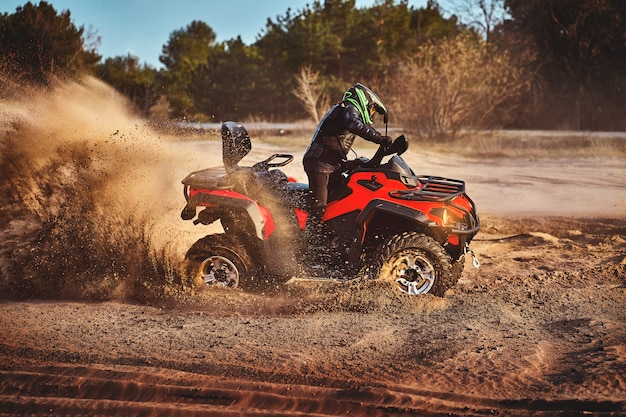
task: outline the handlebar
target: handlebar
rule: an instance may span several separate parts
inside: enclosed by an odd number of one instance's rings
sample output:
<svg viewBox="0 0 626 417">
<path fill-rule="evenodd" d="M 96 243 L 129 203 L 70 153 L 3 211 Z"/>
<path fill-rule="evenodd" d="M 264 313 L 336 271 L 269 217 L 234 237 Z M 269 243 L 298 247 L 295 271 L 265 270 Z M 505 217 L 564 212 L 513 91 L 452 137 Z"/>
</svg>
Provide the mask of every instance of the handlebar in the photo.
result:
<svg viewBox="0 0 626 417">
<path fill-rule="evenodd" d="M 378 166 L 382 161 L 383 157 L 394 154 L 400 155 L 404 153 L 408 148 L 408 141 L 404 135 L 398 136 L 391 145 L 387 147 L 380 145 L 378 149 L 372 158 L 361 166 L 368 168 L 372 168 Z"/>
</svg>

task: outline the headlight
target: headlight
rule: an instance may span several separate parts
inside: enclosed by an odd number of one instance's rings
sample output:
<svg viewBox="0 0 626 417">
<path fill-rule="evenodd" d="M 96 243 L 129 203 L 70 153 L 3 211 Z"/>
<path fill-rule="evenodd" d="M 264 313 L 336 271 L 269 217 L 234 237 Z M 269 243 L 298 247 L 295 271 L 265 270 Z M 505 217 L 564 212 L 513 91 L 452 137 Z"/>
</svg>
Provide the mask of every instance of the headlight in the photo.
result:
<svg viewBox="0 0 626 417">
<path fill-rule="evenodd" d="M 444 227 L 460 230 L 465 230 L 468 228 L 466 223 L 464 220 L 454 213 L 454 211 L 448 208 L 435 208 L 430 211 L 430 213 L 442 219 L 442 223 Z"/>
<path fill-rule="evenodd" d="M 461 221 L 462 220 L 448 209 L 444 207 L 442 218 L 444 226 L 448 227 L 452 227 L 460 223 Z"/>
</svg>

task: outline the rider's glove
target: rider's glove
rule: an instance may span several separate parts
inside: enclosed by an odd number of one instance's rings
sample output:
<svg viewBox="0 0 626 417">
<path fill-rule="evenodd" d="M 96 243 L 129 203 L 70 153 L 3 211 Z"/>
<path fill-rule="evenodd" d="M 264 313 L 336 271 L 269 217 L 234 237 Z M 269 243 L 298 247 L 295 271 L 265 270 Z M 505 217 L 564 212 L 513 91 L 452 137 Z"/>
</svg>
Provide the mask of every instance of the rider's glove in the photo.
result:
<svg viewBox="0 0 626 417">
<path fill-rule="evenodd" d="M 378 143 L 383 146 L 385 147 L 389 147 L 392 143 L 393 142 L 391 137 L 387 136 L 381 136 L 381 138 L 379 142 Z"/>
</svg>

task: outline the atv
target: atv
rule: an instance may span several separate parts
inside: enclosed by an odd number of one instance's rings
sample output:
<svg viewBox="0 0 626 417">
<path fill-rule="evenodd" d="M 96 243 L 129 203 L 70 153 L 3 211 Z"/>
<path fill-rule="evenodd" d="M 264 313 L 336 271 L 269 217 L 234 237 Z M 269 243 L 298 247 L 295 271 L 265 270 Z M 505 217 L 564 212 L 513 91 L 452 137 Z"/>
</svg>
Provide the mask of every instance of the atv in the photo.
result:
<svg viewBox="0 0 626 417">
<path fill-rule="evenodd" d="M 458 281 L 464 268 L 466 254 L 471 254 L 475 267 L 479 263 L 468 245 L 481 227 L 474 203 L 466 194 L 464 181 L 425 175 L 416 175 L 401 156 L 409 148 L 405 136 L 397 137 L 389 147 L 380 146 L 371 159 L 360 157 L 345 163 L 334 179 L 321 225 L 307 222 L 312 205 L 312 197 L 308 185 L 287 176 L 280 168 L 291 162 L 294 156 L 287 154 L 274 154 L 250 167 L 239 167 L 239 162 L 253 149 L 246 127 L 239 123 L 226 121 L 221 128 L 223 166 L 194 171 L 182 180 L 186 205 L 181 214 L 182 219 L 205 225 L 220 221 L 224 233 L 210 234 L 197 241 L 186 254 L 184 268 L 188 277 L 196 282 L 235 288 L 251 289 L 270 283 L 281 283 L 293 278 L 343 281 L 356 278 L 388 280 L 402 291 L 411 295 L 428 293 L 441 296 Z"/>
</svg>

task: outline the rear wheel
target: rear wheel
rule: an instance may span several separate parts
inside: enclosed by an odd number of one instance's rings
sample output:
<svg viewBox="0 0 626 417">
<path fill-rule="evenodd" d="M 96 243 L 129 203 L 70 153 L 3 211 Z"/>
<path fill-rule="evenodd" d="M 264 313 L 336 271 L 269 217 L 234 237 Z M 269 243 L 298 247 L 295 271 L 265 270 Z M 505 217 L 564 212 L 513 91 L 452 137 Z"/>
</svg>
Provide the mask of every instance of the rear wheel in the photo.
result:
<svg viewBox="0 0 626 417">
<path fill-rule="evenodd" d="M 378 278 L 392 282 L 403 292 L 413 295 L 430 293 L 441 297 L 458 279 L 452 269 L 450 257 L 441 245 L 432 238 L 415 232 L 406 232 L 389 238 L 380 248 L 375 263 L 375 273 L 378 272 Z"/>
<path fill-rule="evenodd" d="M 250 285 L 253 266 L 251 258 L 245 246 L 225 234 L 208 235 L 197 241 L 188 251 L 185 258 L 185 271 L 188 277 L 194 282 L 202 282 L 208 286 L 216 285 L 231 288 L 246 287 Z"/>
</svg>

